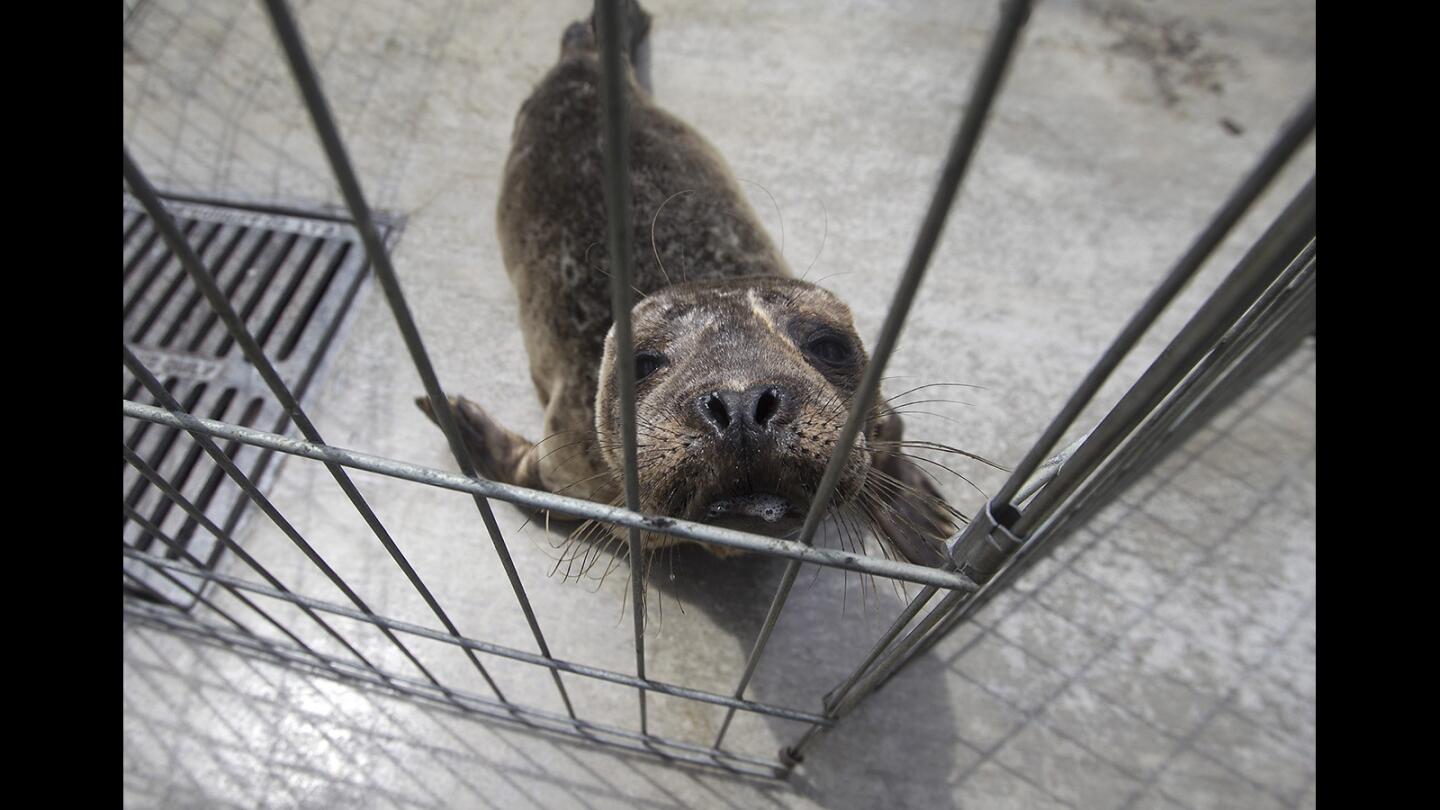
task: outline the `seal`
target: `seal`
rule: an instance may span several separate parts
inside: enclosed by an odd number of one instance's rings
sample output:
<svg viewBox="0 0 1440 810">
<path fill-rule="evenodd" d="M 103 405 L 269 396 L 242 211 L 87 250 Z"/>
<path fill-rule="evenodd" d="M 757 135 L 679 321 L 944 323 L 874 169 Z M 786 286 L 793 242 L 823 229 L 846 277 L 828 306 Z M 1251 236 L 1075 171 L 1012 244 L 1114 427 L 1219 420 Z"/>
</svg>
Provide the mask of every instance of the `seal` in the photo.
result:
<svg viewBox="0 0 1440 810">
<path fill-rule="evenodd" d="M 505 267 L 515 290 L 532 379 L 544 413 L 545 438 L 535 443 L 499 425 L 477 404 L 461 396 L 449 400 L 480 474 L 498 481 L 617 505 L 624 499 L 617 370 L 633 368 L 636 380 L 637 438 L 641 512 L 784 536 L 798 530 L 830 458 L 868 359 L 845 302 L 815 284 L 796 279 L 752 210 L 722 156 L 698 132 L 654 103 L 648 80 L 649 15 L 634 1 L 627 4 L 626 87 L 630 133 L 634 247 L 633 357 L 618 357 L 611 322 L 609 275 L 599 262 L 607 255 L 600 108 L 600 66 L 593 18 L 567 27 L 559 59 L 518 111 L 496 218 Z M 943 563 L 943 543 L 963 516 L 946 503 L 928 475 L 904 452 L 900 417 L 883 400 L 874 408 L 845 466 L 830 511 L 849 528 L 860 521 L 911 562 L 934 566 Z M 642 538 L 648 550 L 687 541 L 647 531 Z M 701 544 L 719 556 L 742 552 Z M 416 401 L 431 417 L 428 398 Z"/>
</svg>

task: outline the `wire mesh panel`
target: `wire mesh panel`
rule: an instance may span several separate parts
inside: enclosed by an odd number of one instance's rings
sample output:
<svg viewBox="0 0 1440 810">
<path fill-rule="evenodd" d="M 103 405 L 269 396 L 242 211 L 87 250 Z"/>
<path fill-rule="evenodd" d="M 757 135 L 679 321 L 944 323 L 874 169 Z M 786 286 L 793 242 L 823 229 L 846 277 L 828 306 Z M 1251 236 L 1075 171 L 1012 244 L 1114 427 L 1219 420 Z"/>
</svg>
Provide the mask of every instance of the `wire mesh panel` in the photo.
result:
<svg viewBox="0 0 1440 810">
<path fill-rule="evenodd" d="M 597 744 L 754 775 L 784 776 L 803 759 L 810 743 L 1108 503 L 1314 329 L 1315 181 L 1306 185 L 1107 415 L 1077 438 L 1076 420 L 1118 366 L 1315 129 L 1314 97 L 1301 107 L 1128 322 L 995 496 L 948 544 L 946 559 L 933 567 L 815 546 L 813 541 L 879 391 L 881 381 L 1020 41 L 1032 4 L 1015 0 L 1004 3 L 926 212 L 831 456 L 797 539 L 779 539 L 639 512 L 633 365 L 617 363 L 625 479 L 623 507 L 486 480 L 478 475 L 387 252 L 388 226 L 371 212 L 299 30 L 283 0 L 264 4 L 350 213 L 349 220 L 317 226 L 289 221 L 264 231 L 243 216 L 159 197 L 126 150 L 125 266 L 126 270 L 125 416 L 127 429 L 124 572 L 129 588 L 160 604 L 126 601 L 126 616 L 322 675 Z M 623 552 L 639 560 L 641 531 L 768 555 L 788 562 L 732 691 L 706 690 L 646 677 L 645 586 L 635 565 L 629 588 L 635 658 L 633 670 L 606 669 L 554 656 L 490 504 L 491 498 L 628 529 Z M 455 473 L 327 445 L 300 401 L 366 266 L 373 270 L 460 471 Z M 467 493 L 479 516 L 473 532 L 489 542 L 534 650 L 492 643 L 461 630 L 349 477 L 352 469 Z M 788 706 L 746 697 L 803 562 L 923 586 L 843 681 L 816 689 L 812 707 Z M 277 452 L 321 462 L 443 630 L 395 619 L 347 581 L 264 494 L 262 464 L 241 464 Z M 595 20 L 602 48 L 601 99 L 614 331 L 618 357 L 632 357 L 627 138 L 619 42 L 625 41 L 620 3 L 599 3 Z M 299 594 L 236 543 L 234 519 L 246 503 L 263 513 L 344 598 L 319 599 Z M 724 713 L 715 738 L 704 745 L 651 732 L 655 695 L 703 704 Z M 780 756 L 727 750 L 725 738 L 738 712 L 797 721 L 807 728 Z M 634 726 L 596 721 L 566 686 L 583 677 L 636 690 Z M 522 704 L 507 695 L 486 666 L 499 659 L 525 664 L 549 679 L 563 713 Z M 485 690 L 456 684 L 432 671 L 414 651 L 421 640 L 461 649 Z M 341 631 L 357 621 L 377 630 L 421 677 L 385 669 Z M 219 548 L 230 548 L 249 569 L 244 577 L 207 570 Z M 304 627 L 275 618 L 275 606 L 299 612 Z M 243 610 L 208 599 L 217 589 L 234 598 Z M 186 435 L 182 462 L 168 450 Z M 204 458 L 203 483 L 190 471 Z M 283 435 L 291 421 L 301 437 Z"/>
<path fill-rule="evenodd" d="M 345 318 L 367 278 L 367 260 L 349 225 L 337 217 L 170 198 L 165 206 L 248 327 L 301 399 L 313 387 Z M 123 197 L 123 326 L 125 343 L 189 412 L 241 425 L 284 432 L 290 418 L 264 390 L 214 311 L 207 304 L 138 201 L 128 194 Z M 180 431 L 141 423 L 128 426 L 124 444 L 155 473 L 228 534 L 237 531 L 247 503 L 241 491 L 226 480 L 223 471 Z M 127 546 L 175 559 L 183 551 L 212 568 L 223 547 L 134 466 L 126 464 L 123 537 Z M 230 443 L 224 451 L 254 479 L 263 479 L 274 454 Z M 193 598 L 143 566 L 126 563 L 126 570 L 181 604 L 193 604 Z M 122 391 L 125 400 L 146 400 L 141 383 L 127 369 Z M 386 219 L 381 231 L 390 245 L 400 231 Z M 152 527 L 174 540 L 175 548 L 161 546 Z"/>
</svg>

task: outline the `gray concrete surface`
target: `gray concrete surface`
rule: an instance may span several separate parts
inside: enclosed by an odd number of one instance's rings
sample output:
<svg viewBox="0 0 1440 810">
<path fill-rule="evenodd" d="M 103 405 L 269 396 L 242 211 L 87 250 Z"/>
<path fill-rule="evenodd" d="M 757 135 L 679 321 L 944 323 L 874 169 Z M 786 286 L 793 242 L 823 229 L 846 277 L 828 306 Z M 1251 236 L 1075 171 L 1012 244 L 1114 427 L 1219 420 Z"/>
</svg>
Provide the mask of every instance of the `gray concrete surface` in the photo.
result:
<svg viewBox="0 0 1440 810">
<path fill-rule="evenodd" d="M 825 737 L 789 784 L 746 781 L 595 750 L 355 690 L 132 626 L 124 630 L 124 788 L 127 806 L 708 807 L 1304 807 L 1315 802 L 1314 353 L 1306 349 L 1035 571 Z M 895 357 L 888 390 L 939 380 L 983 386 L 910 421 L 908 432 L 1013 463 L 1314 81 L 1314 2 L 1041 3 Z M 655 2 L 654 78 L 657 97 L 708 135 L 742 176 L 772 193 L 783 216 L 786 256 L 852 304 L 863 336 L 876 334 L 991 23 L 995 4 Z M 541 425 L 493 229 L 494 201 L 515 108 L 552 61 L 563 25 L 583 13 L 585 3 L 326 2 L 296 9 L 372 203 L 410 217 L 394 259 L 442 380 L 534 437 Z M 339 199 L 260 9 L 254 4 L 150 0 L 126 23 L 125 141 L 154 183 L 173 192 L 333 205 Z M 359 486 L 463 632 L 525 649 L 533 645 L 467 497 L 360 474 Z M 444 441 L 409 402 L 421 388 L 380 295 L 364 297 L 308 412 L 331 444 L 449 469 Z M 648 636 L 651 676 L 723 692 L 732 688 L 781 566 L 761 559 L 714 566 L 698 552 L 681 556 Z M 894 594 L 807 568 L 751 690 L 756 698 L 808 708 L 854 664 L 901 606 Z M 547 536 L 505 505 L 496 510 L 556 655 L 625 672 L 633 664 L 621 575 L 579 584 L 548 576 L 554 551 Z M 435 627 L 436 622 L 319 465 L 291 458 L 278 473 L 273 501 L 372 605 L 389 616 Z M 1109 407 L 1315 165 L 1313 143 L 1081 417 L 1087 426 Z M 243 526 L 245 546 L 303 594 L 341 598 L 263 517 Z M 628 689 L 568 679 L 583 716 L 634 727 L 634 700 Z M 656 698 L 655 730 L 699 743 L 712 738 L 722 712 Z M 727 744 L 766 757 L 799 732 L 796 724 L 741 715 Z M 557 709 L 550 678 L 500 660 L 492 669 L 511 696 Z M 449 648 L 414 645 L 441 678 L 483 692 L 467 661 Z M 341 622 L 381 664 L 405 672 L 406 662 L 372 630 Z M 946 493 L 968 510 L 984 499 L 957 479 Z M 970 464 L 958 469 L 990 492 L 1001 475 Z M 780 219 L 758 189 L 755 206 L 779 234 Z"/>
</svg>

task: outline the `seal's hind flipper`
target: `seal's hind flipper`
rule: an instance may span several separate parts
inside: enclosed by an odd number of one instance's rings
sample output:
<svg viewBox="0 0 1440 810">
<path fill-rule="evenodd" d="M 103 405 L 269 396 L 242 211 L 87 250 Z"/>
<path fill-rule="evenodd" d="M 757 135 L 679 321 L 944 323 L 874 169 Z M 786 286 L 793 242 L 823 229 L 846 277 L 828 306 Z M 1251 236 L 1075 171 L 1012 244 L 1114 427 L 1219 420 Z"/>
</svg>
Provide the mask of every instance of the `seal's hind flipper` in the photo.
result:
<svg viewBox="0 0 1440 810">
<path fill-rule="evenodd" d="M 650 48 L 649 35 L 652 17 L 642 8 L 637 0 L 627 0 L 626 5 L 626 30 L 628 34 L 629 44 L 627 55 L 635 73 L 637 81 L 647 94 L 653 95 L 651 79 Z"/>
<path fill-rule="evenodd" d="M 653 94 L 651 82 L 649 34 L 651 25 L 651 16 L 642 8 L 637 0 L 623 0 L 624 28 L 626 33 L 625 56 L 633 68 L 637 82 L 647 94 Z M 594 13 L 584 21 L 570 24 L 562 35 L 562 57 L 566 52 L 578 50 L 588 51 L 597 48 L 598 37 L 596 32 Z"/>
</svg>

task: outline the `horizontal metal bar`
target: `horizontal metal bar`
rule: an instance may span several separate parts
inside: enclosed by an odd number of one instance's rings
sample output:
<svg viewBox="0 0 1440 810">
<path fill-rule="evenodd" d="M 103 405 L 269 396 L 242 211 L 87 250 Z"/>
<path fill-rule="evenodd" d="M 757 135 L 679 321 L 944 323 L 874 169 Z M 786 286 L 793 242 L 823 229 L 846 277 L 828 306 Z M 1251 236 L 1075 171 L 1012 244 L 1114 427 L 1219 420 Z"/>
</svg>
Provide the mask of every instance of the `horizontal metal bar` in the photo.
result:
<svg viewBox="0 0 1440 810">
<path fill-rule="evenodd" d="M 511 723 L 534 731 L 558 734 L 596 744 L 611 746 L 672 761 L 720 769 L 733 773 L 768 778 L 782 778 L 784 773 L 772 763 L 721 750 L 694 745 L 651 735 L 643 735 L 607 725 L 572 718 L 514 704 L 504 704 L 459 690 L 443 691 L 423 681 L 386 672 L 371 677 L 369 670 L 330 656 L 323 657 L 344 673 L 338 679 L 334 671 L 321 668 L 308 658 L 278 653 L 289 651 L 285 645 L 273 644 L 269 648 L 252 640 L 204 623 L 185 615 L 128 599 L 122 608 L 126 615 L 139 622 L 208 642 L 243 648 L 283 664 L 346 683 L 357 683 L 387 692 L 430 701 L 439 707 Z M 601 734 L 639 743 L 634 745 L 596 736 Z M 750 770 L 742 766 L 751 766 L 761 770 Z"/>
<path fill-rule="evenodd" d="M 278 578 L 231 538 L 229 534 L 211 520 L 132 449 L 122 443 L 125 460 L 167 498 L 208 531 L 223 545 L 279 592 L 288 593 L 288 588 Z M 300 611 L 312 620 L 330 636 L 350 650 L 349 642 L 313 610 L 301 606 Z M 302 648 L 310 649 L 287 629 L 277 623 L 277 627 L 288 636 L 292 637 Z"/>
<path fill-rule="evenodd" d="M 873 686 L 876 691 L 906 665 L 925 653 L 967 617 L 981 610 L 995 594 L 1002 592 L 1029 569 L 1054 552 L 1068 531 L 1084 523 L 1149 469 L 1152 462 L 1183 442 L 1184 436 L 1174 433 L 1179 421 L 1194 416 L 1201 425 L 1238 392 L 1216 398 L 1213 388 L 1235 381 L 1242 390 L 1255 377 L 1238 373 L 1252 362 L 1246 351 L 1264 334 L 1267 340 L 1277 324 L 1290 322 L 1292 314 L 1313 296 L 1315 243 L 1313 239 L 1237 321 L 1131 437 L 1083 487 L 1035 529 L 1014 559 L 973 597 L 955 609 Z M 1084 440 L 1084 436 L 1061 453 L 1072 453 Z M 808 734 L 795 749 L 798 753 L 813 734 Z M 1197 427 L 1191 424 L 1185 434 Z"/>
<path fill-rule="evenodd" d="M 188 565 L 126 547 L 122 555 L 154 566 L 217 582 L 222 585 L 408 634 L 534 665 L 699 702 L 716 704 L 790 720 L 827 725 L 831 722 L 821 715 L 774 705 L 735 699 L 712 693 L 657 681 L 642 679 L 620 673 L 526 652 L 503 646 L 438 631 L 421 626 L 376 615 L 372 616 L 343 606 L 288 592 L 283 592 L 247 581 Z"/>
<path fill-rule="evenodd" d="M 127 504 L 122 506 L 129 517 L 155 536 L 174 553 L 197 569 L 205 570 L 204 563 L 173 539 Z M 225 583 L 220 583 L 237 601 L 249 608 L 291 640 L 301 649 L 313 655 L 314 650 L 282 623 L 256 604 L 237 588 Z M 219 613 L 224 613 L 197 592 L 191 594 L 199 601 Z M 173 579 L 170 574 L 152 563 L 151 568 L 169 579 Z M 238 627 L 239 623 L 231 619 Z"/>
<path fill-rule="evenodd" d="M 699 542 L 740 549 L 951 590 L 974 591 L 979 587 L 967 577 L 943 570 L 828 549 L 813 548 L 802 544 L 668 517 L 651 516 L 585 500 L 466 476 L 339 448 L 317 444 L 187 414 L 173 414 L 160 408 L 123 400 L 123 415 L 317 460 L 326 461 L 387 476 L 532 507 L 675 536 Z"/>
</svg>

